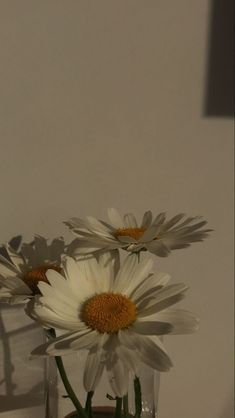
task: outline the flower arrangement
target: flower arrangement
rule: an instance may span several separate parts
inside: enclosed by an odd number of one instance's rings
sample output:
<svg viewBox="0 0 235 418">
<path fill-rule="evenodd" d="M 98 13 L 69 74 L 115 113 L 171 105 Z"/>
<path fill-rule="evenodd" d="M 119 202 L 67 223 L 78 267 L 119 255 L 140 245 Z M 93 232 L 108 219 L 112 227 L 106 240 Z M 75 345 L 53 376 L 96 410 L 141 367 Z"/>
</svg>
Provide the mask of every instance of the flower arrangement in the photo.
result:
<svg viewBox="0 0 235 418">
<path fill-rule="evenodd" d="M 182 300 L 188 287 L 184 283 L 169 284 L 169 274 L 159 272 L 154 273 L 154 256 L 166 257 L 174 250 L 188 247 L 191 243 L 203 240 L 211 230 L 203 228 L 207 222 L 195 217 L 186 217 L 182 213 L 167 221 L 164 212 L 153 218 L 150 210 L 145 213 L 139 226 L 133 213 L 122 216 L 114 209 L 108 209 L 109 223 L 90 217 L 85 219 L 73 218 L 65 223 L 77 237 L 67 246 L 62 238 L 56 238 L 49 245 L 45 238 L 36 235 L 32 244 L 23 244 L 19 252 L 14 251 L 8 243 L 5 247 L 8 258 L 0 256 L 0 300 L 11 304 L 24 303 L 26 314 L 43 326 L 48 340 L 33 350 L 31 356 L 54 356 L 68 396 L 76 409 L 75 416 L 82 418 L 91 418 L 93 413 L 92 399 L 104 372 L 107 376 L 113 396 L 107 395 L 109 399 L 115 400 L 114 417 L 141 417 L 142 409 L 140 367 L 146 367 L 162 372 L 168 371 L 172 366 L 172 362 L 163 344 L 163 336 L 168 335 L 192 333 L 198 329 L 198 318 L 187 310 L 172 308 L 176 303 Z M 87 398 L 84 406 L 73 390 L 67 376 L 62 359 L 64 355 L 86 349 L 87 354 L 84 367 L 83 382 Z M 135 412 L 130 412 L 128 402 L 128 386 L 133 381 L 135 405 Z M 121 256 L 121 249 L 125 255 L 124 260 Z"/>
</svg>

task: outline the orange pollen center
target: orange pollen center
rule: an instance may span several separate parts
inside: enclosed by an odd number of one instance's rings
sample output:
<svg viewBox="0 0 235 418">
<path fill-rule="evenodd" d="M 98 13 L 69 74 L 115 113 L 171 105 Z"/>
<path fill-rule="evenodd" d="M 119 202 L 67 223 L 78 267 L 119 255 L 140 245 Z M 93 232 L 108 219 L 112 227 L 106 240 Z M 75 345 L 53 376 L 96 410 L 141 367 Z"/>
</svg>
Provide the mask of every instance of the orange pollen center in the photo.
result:
<svg viewBox="0 0 235 418">
<path fill-rule="evenodd" d="M 124 295 L 117 293 L 102 293 L 91 298 L 84 303 L 81 315 L 81 319 L 85 322 L 87 326 L 102 333 L 116 333 L 121 329 L 126 328 L 134 322 L 136 318 L 137 313 L 136 306 L 129 298 Z"/>
<path fill-rule="evenodd" d="M 116 237 L 121 236 L 128 236 L 133 238 L 137 240 L 143 235 L 146 230 L 145 228 L 118 228 L 115 234 Z"/>
<path fill-rule="evenodd" d="M 61 273 L 62 269 L 60 267 L 53 265 L 44 265 L 36 268 L 32 269 L 25 273 L 24 277 L 23 275 L 23 280 L 28 287 L 32 290 L 33 294 L 40 294 L 40 292 L 37 286 L 38 282 L 41 281 L 48 283 L 48 281 L 46 275 L 47 270 L 50 269 L 54 270 L 60 273 Z"/>
</svg>

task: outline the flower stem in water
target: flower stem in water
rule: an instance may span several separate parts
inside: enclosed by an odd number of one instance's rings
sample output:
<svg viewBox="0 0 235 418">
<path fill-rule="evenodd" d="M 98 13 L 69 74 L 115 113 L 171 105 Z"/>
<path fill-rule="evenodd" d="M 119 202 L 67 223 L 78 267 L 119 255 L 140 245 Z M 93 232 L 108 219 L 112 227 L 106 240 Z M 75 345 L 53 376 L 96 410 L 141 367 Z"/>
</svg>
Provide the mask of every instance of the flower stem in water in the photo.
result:
<svg viewBox="0 0 235 418">
<path fill-rule="evenodd" d="M 116 400 L 116 406 L 114 418 L 121 418 L 122 406 L 122 398 L 117 397 Z"/>
<path fill-rule="evenodd" d="M 94 393 L 95 392 L 91 391 L 87 393 L 87 396 L 85 408 L 86 413 L 89 418 L 92 418 L 92 398 Z"/>
<path fill-rule="evenodd" d="M 123 398 L 123 416 L 124 418 L 128 418 L 129 415 L 127 414 L 129 413 L 128 408 L 128 394 L 126 394 Z"/>
<path fill-rule="evenodd" d="M 135 418 L 139 418 L 141 417 L 142 407 L 142 401 L 141 388 L 140 381 L 138 377 L 135 377 L 134 382 L 135 400 Z"/>
<path fill-rule="evenodd" d="M 68 379 L 63 363 L 62 358 L 59 356 L 55 356 L 55 359 L 56 363 L 60 376 L 65 388 L 67 393 L 78 413 L 80 418 L 88 418 L 87 414 L 86 413 L 81 404 L 76 396 Z M 52 339 L 56 337 L 56 334 L 54 329 L 49 329 L 51 330 L 47 330 L 46 334 L 49 339 Z"/>
</svg>

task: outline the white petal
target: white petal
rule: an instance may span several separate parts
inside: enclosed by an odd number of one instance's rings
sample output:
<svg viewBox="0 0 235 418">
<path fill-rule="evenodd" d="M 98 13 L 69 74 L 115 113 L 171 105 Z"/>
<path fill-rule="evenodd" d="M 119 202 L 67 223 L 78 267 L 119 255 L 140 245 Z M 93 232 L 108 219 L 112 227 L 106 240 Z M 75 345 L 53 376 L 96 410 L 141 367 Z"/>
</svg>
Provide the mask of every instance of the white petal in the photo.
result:
<svg viewBox="0 0 235 418">
<path fill-rule="evenodd" d="M 114 234 L 112 234 L 105 236 L 101 234 L 95 232 L 94 230 L 90 231 L 86 231 L 76 230 L 76 235 L 78 236 L 77 240 L 77 244 L 78 246 L 81 241 L 87 242 L 86 241 L 92 242 L 95 246 L 95 243 L 98 247 L 102 242 L 102 245 L 106 244 L 114 244 L 117 240 Z"/>
<path fill-rule="evenodd" d="M 127 244 L 137 243 L 137 240 L 134 238 L 130 236 L 126 236 L 118 235 L 117 238 L 118 241 L 120 241 L 120 243 L 128 245 Z"/>
<path fill-rule="evenodd" d="M 105 245 L 103 243 L 97 244 L 95 244 L 91 241 L 80 241 L 78 246 L 71 252 L 70 247 L 68 253 L 70 255 L 71 255 L 77 259 L 79 256 L 84 255 L 97 253 L 104 249 L 108 251 L 113 249 L 122 247 L 122 245 L 117 241 L 115 245 L 111 244 L 110 246 L 110 244 L 106 242 Z"/>
<path fill-rule="evenodd" d="M 120 259 L 118 251 L 114 251 L 110 252 L 108 251 L 100 254 L 98 258 L 98 263 L 100 267 L 101 275 L 99 279 L 99 285 L 103 293 L 104 292 L 108 292 L 112 290 L 113 288 L 116 269 L 116 265 L 119 265 L 120 261 Z"/>
<path fill-rule="evenodd" d="M 31 305 L 28 305 L 26 312 L 32 317 L 36 318 L 40 323 L 46 327 L 55 328 L 65 330 L 77 330 L 84 329 L 85 325 L 81 322 L 79 318 L 67 315 L 65 317 L 61 311 L 57 310 L 57 312 L 53 311 L 50 307 L 43 305 L 43 301 L 43 297 L 40 297 L 40 301 L 42 301 L 42 303 L 35 303 L 32 309 Z M 34 299 L 37 300 L 37 298 Z"/>
<path fill-rule="evenodd" d="M 66 221 L 63 223 L 69 227 L 69 228 L 74 229 L 80 229 L 84 231 L 88 230 L 87 229 L 87 221 L 80 218 L 74 217 L 72 218 L 71 218 L 67 221 Z"/>
<path fill-rule="evenodd" d="M 13 277 L 17 274 L 19 274 L 19 270 L 4 257 L 0 255 L 0 276 L 7 277 Z"/>
<path fill-rule="evenodd" d="M 127 287 L 125 291 L 125 294 L 129 296 L 129 295 L 133 293 L 134 290 L 138 288 L 141 283 L 149 276 L 153 267 L 153 259 L 147 256 L 135 266 L 135 268 L 132 273 L 131 277 L 126 277 L 127 285 Z"/>
<path fill-rule="evenodd" d="M 122 345 L 118 345 L 116 348 L 116 352 L 118 356 L 122 361 L 126 368 L 130 370 L 135 376 L 139 376 L 140 359 L 137 353 L 137 352 Z"/>
<path fill-rule="evenodd" d="M 147 228 L 151 225 L 152 219 L 152 212 L 150 211 L 146 211 L 143 216 L 141 227 L 143 228 Z"/>
<path fill-rule="evenodd" d="M 125 227 L 130 228 L 137 228 L 138 226 L 135 216 L 131 213 L 129 213 L 124 215 L 124 221 Z"/>
<path fill-rule="evenodd" d="M 169 282 L 171 277 L 168 273 L 162 272 L 158 272 L 158 273 L 154 275 L 155 279 L 155 285 L 160 286 L 164 286 Z"/>
<path fill-rule="evenodd" d="M 139 242 L 141 243 L 145 243 L 151 241 L 156 238 L 159 230 L 159 226 L 157 225 L 153 225 L 152 223 L 152 225 L 148 227 L 142 236 L 140 237 Z"/>
<path fill-rule="evenodd" d="M 194 229 L 194 226 L 190 227 L 186 227 L 175 231 L 171 230 L 163 234 L 161 239 L 168 248 L 172 250 L 172 249 L 185 248 L 189 246 L 193 242 L 200 242 L 204 240 L 209 234 L 207 233 L 211 231 L 212 230 L 201 230 L 193 232 L 195 231 L 193 230 L 197 227 L 196 224 Z"/>
<path fill-rule="evenodd" d="M 86 391 L 94 391 L 100 381 L 101 378 L 103 373 L 104 367 L 104 363 L 100 363 L 99 356 L 99 352 L 90 352 L 87 358 L 87 361 L 85 366 L 84 377 L 84 387 Z"/>
<path fill-rule="evenodd" d="M 164 351 L 160 343 L 156 344 L 157 340 L 161 341 L 155 337 L 155 343 L 150 337 L 142 336 L 138 335 L 129 331 L 125 331 L 119 332 L 119 338 L 122 343 L 129 348 L 138 350 L 138 353 L 142 362 L 155 369 L 161 371 L 168 371 L 172 365 L 171 361 L 165 350 Z"/>
<path fill-rule="evenodd" d="M 146 246 L 147 250 L 156 255 L 160 257 L 165 257 L 169 255 L 170 254 L 170 250 L 167 246 L 165 240 L 161 239 L 157 239 L 150 242 L 146 243 Z"/>
<path fill-rule="evenodd" d="M 129 296 L 134 302 L 138 302 L 138 301 L 148 290 L 151 294 L 151 292 L 153 288 L 165 286 L 169 281 L 170 280 L 170 276 L 166 273 L 157 273 L 156 275 L 152 274 L 151 274 L 144 279 L 143 280 L 139 285 L 139 286 L 132 291 Z"/>
<path fill-rule="evenodd" d="M 75 351 L 83 349 L 90 349 L 96 342 L 99 337 L 99 335 L 97 331 L 93 330 L 89 330 L 89 332 L 87 332 L 81 331 L 77 338 L 72 339 L 68 345 L 68 341 L 61 341 L 55 345 L 55 349 L 59 349 L 66 350 L 67 348 L 70 350 Z"/>
<path fill-rule="evenodd" d="M 109 355 L 106 366 L 110 385 L 114 393 L 117 397 L 122 397 L 126 395 L 128 390 L 129 378 L 129 374 L 128 370 L 124 365 L 120 358 L 119 359 L 115 352 L 111 352 L 113 353 L 109 353 Z"/>
<path fill-rule="evenodd" d="M 179 222 L 185 215 L 185 214 L 180 213 L 182 214 L 179 214 L 175 216 L 168 221 L 163 225 L 162 230 L 165 231 L 169 230 L 173 226 Z"/>
<path fill-rule="evenodd" d="M 124 223 L 122 218 L 118 211 L 114 208 L 109 208 L 108 211 L 108 216 L 112 225 L 116 228 L 118 229 L 120 228 L 124 228 Z"/>
<path fill-rule="evenodd" d="M 29 287 L 25 284 L 21 278 L 17 276 L 8 278 L 5 278 L 0 276 L 0 285 L 12 291 L 16 291 L 18 289 L 24 289 L 24 293 L 25 291 L 27 295 L 28 294 L 32 293 L 29 289 Z"/>
<path fill-rule="evenodd" d="M 93 346 L 90 350 L 86 361 L 83 380 L 85 389 L 87 392 L 92 391 L 94 391 L 98 384 L 102 375 L 104 367 L 103 350 L 102 346 L 100 346 L 100 341 L 99 343 Z M 102 340 L 102 336 L 98 338 Z"/>
<path fill-rule="evenodd" d="M 76 336 L 77 334 L 77 332 L 73 332 L 75 331 L 64 334 L 63 335 L 47 342 L 37 347 L 31 352 L 31 356 L 46 356 L 48 355 L 47 350 L 51 345 L 52 343 L 53 345 L 56 340 L 57 342 L 59 341 L 67 338 Z"/>
<path fill-rule="evenodd" d="M 138 264 L 138 257 L 135 253 L 128 255 L 123 262 L 117 275 L 115 281 L 114 287 L 114 291 L 118 292 L 122 291 L 128 287 L 129 286 L 129 282 L 132 278 Z"/>
<path fill-rule="evenodd" d="M 155 315 L 155 318 L 157 318 L 157 320 L 172 324 L 172 330 L 169 332 L 172 334 L 186 334 L 194 332 L 199 329 L 199 320 L 196 315 L 190 312 L 185 310 L 175 309 L 167 309 L 165 310 L 160 312 Z"/>
<path fill-rule="evenodd" d="M 12 248 L 11 247 L 8 243 L 5 248 L 11 260 L 14 264 L 17 270 L 20 271 L 21 271 L 21 266 L 25 264 L 25 261 L 23 257 Z"/>
<path fill-rule="evenodd" d="M 0 302 L 6 303 L 11 305 L 20 304 L 25 304 L 30 300 L 31 296 L 31 295 L 24 294 L 26 295 L 12 295 L 10 291 L 8 289 L 4 288 L 0 288 Z"/>
<path fill-rule="evenodd" d="M 88 264 L 88 260 L 82 260 L 76 261 L 70 257 L 66 257 L 63 261 L 63 266 L 66 278 L 67 278 L 68 282 L 76 296 L 80 300 L 85 299 L 89 297 L 95 293 L 94 282 L 94 278 L 92 274 L 91 268 L 91 264 Z"/>
<path fill-rule="evenodd" d="M 173 328 L 174 327 L 170 324 L 166 322 L 160 322 L 160 318 L 159 321 L 135 321 L 131 328 L 135 333 L 143 335 L 162 335 L 169 334 Z"/>
<path fill-rule="evenodd" d="M 21 280 L 21 284 L 20 282 L 17 288 L 16 286 L 15 288 L 11 290 L 11 294 L 14 295 L 31 295 L 32 293 L 31 289 L 23 282 Z M 12 280 L 16 280 L 14 279 L 9 279 Z"/>
<path fill-rule="evenodd" d="M 79 314 L 78 305 L 74 306 L 61 298 L 56 297 L 51 294 L 51 296 L 48 292 L 46 295 L 41 297 L 40 299 L 41 303 L 47 306 L 57 315 L 65 320 L 75 322 L 73 321 L 79 320 Z M 50 286 L 45 283 L 41 282 L 40 283 L 38 287 L 39 287 L 41 292 L 42 292 L 42 290 L 44 295 L 47 291 L 46 289 L 45 291 L 46 285 L 48 289 Z"/>
<path fill-rule="evenodd" d="M 88 228 L 89 230 L 98 234 L 104 237 L 111 238 L 113 237 L 112 234 L 113 229 L 110 227 L 105 226 L 105 225 L 98 220 L 93 217 L 89 216 L 88 215 L 87 220 Z"/>
<path fill-rule="evenodd" d="M 76 298 L 76 296 L 69 285 L 66 279 L 60 274 L 54 270 L 48 270 L 46 273 L 47 278 L 50 284 L 50 285 L 44 282 L 39 282 L 38 287 L 44 296 L 50 296 L 54 298 L 62 301 L 77 311 L 78 309 L 79 303 L 81 299 Z"/>
<path fill-rule="evenodd" d="M 172 231 L 176 231 L 175 230 L 183 227 L 184 226 L 189 224 L 190 223 L 195 221 L 196 220 L 202 219 L 202 217 L 200 216 L 192 216 L 194 217 L 189 217 L 187 218 L 182 222 L 173 228 L 172 227 Z"/>
<path fill-rule="evenodd" d="M 161 212 L 163 213 L 158 214 L 155 219 L 154 219 L 152 223 L 155 225 L 159 225 L 158 226 L 162 224 L 163 224 L 163 221 L 164 223 L 166 217 L 166 213 L 165 212 Z"/>
<path fill-rule="evenodd" d="M 90 288 L 90 291 L 93 293 L 102 291 L 102 281 L 103 273 L 106 274 L 103 271 L 102 265 L 99 264 L 95 256 L 91 257 L 86 257 L 79 259 L 76 263 L 78 268 L 80 272 L 79 276 L 81 278 L 79 282 L 82 287 L 85 279 Z"/>
<path fill-rule="evenodd" d="M 167 308 L 173 304 L 179 302 L 184 296 L 184 292 L 189 288 L 182 283 L 173 285 L 167 286 L 157 291 L 154 297 L 151 296 L 144 299 L 137 305 L 138 313 L 138 317 L 142 317 L 151 315 Z"/>
<path fill-rule="evenodd" d="M 9 302 L 11 305 L 20 304 L 25 304 L 29 301 L 32 296 L 33 295 L 29 295 L 25 294 L 26 295 L 12 295 L 9 300 Z"/>
<path fill-rule="evenodd" d="M 80 331 L 72 332 L 67 333 L 48 342 L 39 346 L 30 353 L 34 356 L 39 356 L 52 355 L 52 356 L 69 354 L 73 351 L 75 351 L 71 348 L 71 344 L 76 340 L 76 341 L 80 340 L 81 347 L 83 348 L 89 346 L 91 343 L 92 338 L 90 337 L 91 332 L 85 334 Z"/>
</svg>

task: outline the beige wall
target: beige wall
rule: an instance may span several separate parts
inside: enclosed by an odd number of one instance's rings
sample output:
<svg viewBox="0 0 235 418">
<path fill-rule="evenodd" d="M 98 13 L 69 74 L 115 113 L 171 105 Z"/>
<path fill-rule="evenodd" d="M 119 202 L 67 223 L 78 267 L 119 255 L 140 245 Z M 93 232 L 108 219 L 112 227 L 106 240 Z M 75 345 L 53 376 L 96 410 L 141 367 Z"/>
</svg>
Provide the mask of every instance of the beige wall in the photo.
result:
<svg viewBox="0 0 235 418">
<path fill-rule="evenodd" d="M 160 418 L 232 418 L 232 355 L 233 351 L 232 322 L 233 302 L 232 293 L 232 231 L 233 125 L 230 119 L 202 117 L 206 66 L 208 23 L 210 3 L 206 0 L 169 2 L 158 0 L 40 1 L 20 0 L 2 0 L 0 4 L 0 142 L 1 146 L 0 165 L 1 195 L 0 240 L 5 241 L 17 234 L 23 234 L 25 239 L 31 238 L 34 232 L 51 236 L 63 234 L 65 229 L 60 222 L 71 216 L 90 214 L 105 218 L 107 206 L 118 207 L 122 212 L 133 211 L 140 215 L 150 207 L 155 213 L 166 209 L 170 216 L 182 211 L 192 215 L 203 214 L 215 230 L 211 238 L 184 251 L 175 252 L 170 258 L 158 261 L 159 269 L 171 272 L 174 280 L 186 281 L 191 288 L 184 306 L 198 313 L 201 319 L 201 330 L 196 335 L 167 338 L 166 344 L 176 367 L 162 378 L 160 397 Z"/>
</svg>

